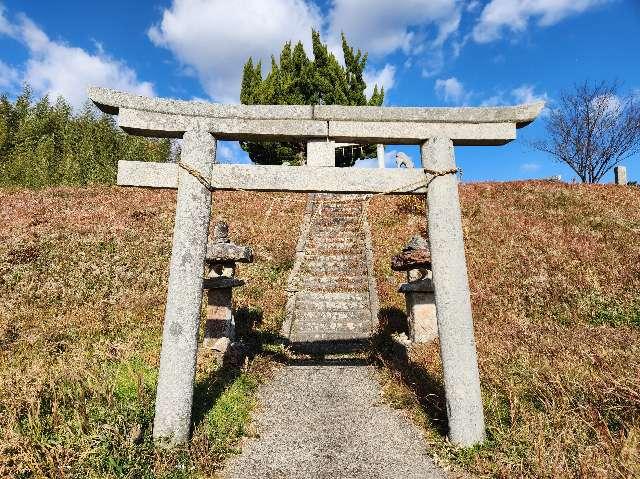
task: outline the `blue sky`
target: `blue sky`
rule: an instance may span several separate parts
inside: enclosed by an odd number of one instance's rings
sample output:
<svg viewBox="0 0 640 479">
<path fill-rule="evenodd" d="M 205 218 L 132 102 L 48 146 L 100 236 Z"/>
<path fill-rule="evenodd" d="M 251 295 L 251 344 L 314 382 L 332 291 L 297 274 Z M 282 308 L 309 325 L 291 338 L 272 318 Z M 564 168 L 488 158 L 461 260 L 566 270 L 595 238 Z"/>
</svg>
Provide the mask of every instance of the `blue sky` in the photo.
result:
<svg viewBox="0 0 640 479">
<path fill-rule="evenodd" d="M 395 0 L 190 0 L 89 2 L 72 0 L 57 2 L 0 0 L 0 90 L 14 95 L 27 80 L 38 94 L 63 95 L 78 107 L 86 100 L 84 92 L 89 84 L 173 98 L 237 102 L 242 65 L 248 56 L 267 59 L 271 53 L 278 53 L 284 40 L 310 42 L 310 28 L 320 29 L 324 40 L 335 50 L 340 31 L 345 31 L 351 43 L 369 52 L 368 81 L 386 85 L 386 104 L 412 106 L 503 105 L 545 99 L 552 108 L 561 90 L 585 80 L 621 80 L 628 91 L 640 91 L 640 0 Z M 529 148 L 527 142 L 544 136 L 543 120 L 519 131 L 519 139 L 504 147 L 462 147 L 455 150 L 466 181 L 525 179 L 561 174 L 568 181 L 575 176 L 568 168 Z M 224 143 L 219 150 L 221 161 L 243 161 L 242 153 L 234 143 Z M 626 161 L 630 179 L 640 179 L 640 157 Z M 416 159 L 418 148 L 401 148 Z M 396 148 L 389 146 L 389 158 Z"/>
</svg>

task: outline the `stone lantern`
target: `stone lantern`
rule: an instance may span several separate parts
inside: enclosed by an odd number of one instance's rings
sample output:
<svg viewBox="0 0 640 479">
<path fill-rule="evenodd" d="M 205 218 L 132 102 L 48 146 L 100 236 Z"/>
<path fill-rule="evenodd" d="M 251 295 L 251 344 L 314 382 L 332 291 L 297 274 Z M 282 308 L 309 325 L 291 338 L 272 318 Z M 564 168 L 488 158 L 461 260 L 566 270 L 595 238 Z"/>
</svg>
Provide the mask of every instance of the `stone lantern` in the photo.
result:
<svg viewBox="0 0 640 479">
<path fill-rule="evenodd" d="M 205 262 L 205 275 L 202 288 L 207 291 L 206 321 L 203 348 L 211 349 L 221 357 L 225 354 L 230 344 L 235 338 L 235 325 L 232 307 L 232 289 L 244 285 L 244 281 L 235 277 L 235 266 L 237 262 L 248 263 L 253 262 L 253 254 L 250 247 L 236 245 L 230 241 L 228 234 L 228 224 L 219 221 L 214 228 L 214 239 L 208 243 Z"/>
<path fill-rule="evenodd" d="M 407 271 L 407 282 L 401 285 L 399 291 L 405 294 L 409 331 L 410 342 L 419 343 L 429 342 L 438 337 L 438 332 L 434 288 L 432 278 L 430 249 L 427 240 L 419 236 L 414 236 L 400 254 L 393 257 L 391 263 L 392 271 Z"/>
</svg>

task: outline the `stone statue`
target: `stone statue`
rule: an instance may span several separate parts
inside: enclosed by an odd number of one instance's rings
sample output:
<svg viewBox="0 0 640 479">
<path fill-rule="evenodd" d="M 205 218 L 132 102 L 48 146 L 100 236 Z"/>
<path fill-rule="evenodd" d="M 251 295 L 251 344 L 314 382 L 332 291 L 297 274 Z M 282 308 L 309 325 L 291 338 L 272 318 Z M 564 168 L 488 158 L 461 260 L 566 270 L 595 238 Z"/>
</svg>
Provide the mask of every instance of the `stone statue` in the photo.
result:
<svg viewBox="0 0 640 479">
<path fill-rule="evenodd" d="M 396 166 L 399 168 L 414 168 L 414 164 L 409 156 L 402 152 L 397 152 L 395 156 Z"/>
</svg>

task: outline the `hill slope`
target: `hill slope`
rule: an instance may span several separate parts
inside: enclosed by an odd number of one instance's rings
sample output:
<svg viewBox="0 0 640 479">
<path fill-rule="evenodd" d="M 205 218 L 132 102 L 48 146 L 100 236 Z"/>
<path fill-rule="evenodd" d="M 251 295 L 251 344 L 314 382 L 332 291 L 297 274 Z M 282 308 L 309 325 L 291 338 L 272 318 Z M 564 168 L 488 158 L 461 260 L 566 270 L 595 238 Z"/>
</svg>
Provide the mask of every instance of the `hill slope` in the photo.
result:
<svg viewBox="0 0 640 479">
<path fill-rule="evenodd" d="M 536 183 L 468 184 L 461 188 L 467 253 L 489 442 L 475 451 L 455 452 L 442 441 L 443 411 L 437 344 L 416 349 L 408 368 L 395 365 L 383 348 L 381 356 L 403 382 L 389 381 L 387 398 L 401 405 L 421 404 L 414 409 L 426 425 L 429 440 L 440 455 L 472 472 L 507 477 L 520 476 L 538 477 L 570 475 L 624 477 L 639 473 L 640 401 L 640 189 Z M 245 373 L 218 371 L 205 358 L 198 364 L 194 442 L 183 454 L 168 456 L 152 449 L 149 432 L 166 286 L 175 192 L 100 187 L 83 189 L 0 190 L 0 477 L 33 471 L 34 475 L 119 477 L 136 472 L 142 478 L 184 469 L 211 475 L 243 429 L 252 401 L 243 399 L 256 387 L 251 365 Z M 265 337 L 279 330 L 285 304 L 284 284 L 290 268 L 306 201 L 305 195 L 235 193 L 214 194 L 214 216 L 228 220 L 233 241 L 254 246 L 257 262 L 239 269 L 247 284 L 235 297 L 242 321 L 255 321 Z M 374 197 L 369 214 L 374 244 L 383 323 L 388 331 L 404 309 L 402 296 L 395 292 L 403 278 L 391 272 L 388 259 L 424 226 L 424 205 L 415 197 Z"/>
</svg>

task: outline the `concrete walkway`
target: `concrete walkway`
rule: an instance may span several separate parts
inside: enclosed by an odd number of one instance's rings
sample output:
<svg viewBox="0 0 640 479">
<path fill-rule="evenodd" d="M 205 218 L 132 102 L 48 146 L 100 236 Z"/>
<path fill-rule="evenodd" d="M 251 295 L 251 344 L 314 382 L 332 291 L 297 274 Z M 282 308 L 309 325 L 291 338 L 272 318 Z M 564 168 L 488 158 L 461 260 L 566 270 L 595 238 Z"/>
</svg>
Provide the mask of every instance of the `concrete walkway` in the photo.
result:
<svg viewBox="0 0 640 479">
<path fill-rule="evenodd" d="M 382 403 L 381 392 L 374 368 L 368 365 L 333 361 L 313 364 L 290 365 L 278 370 L 273 380 L 260 389 L 260 404 L 254 416 L 259 437 L 245 440 L 241 454 L 231 459 L 222 475 L 228 479 L 339 479 L 374 478 L 415 479 L 446 478 L 445 473 L 437 467 L 426 452 L 425 443 L 418 428 L 402 413 Z"/>
</svg>

